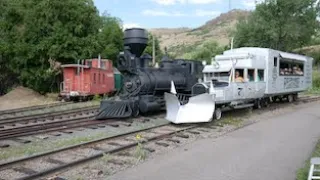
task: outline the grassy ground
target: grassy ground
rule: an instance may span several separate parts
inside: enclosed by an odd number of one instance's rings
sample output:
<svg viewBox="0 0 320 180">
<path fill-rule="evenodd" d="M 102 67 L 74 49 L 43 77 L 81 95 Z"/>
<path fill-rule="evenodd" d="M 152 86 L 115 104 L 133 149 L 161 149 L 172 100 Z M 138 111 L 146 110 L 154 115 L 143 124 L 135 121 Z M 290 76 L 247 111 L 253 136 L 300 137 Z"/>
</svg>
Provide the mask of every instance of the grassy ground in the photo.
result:
<svg viewBox="0 0 320 180">
<path fill-rule="evenodd" d="M 307 160 L 303 168 L 299 169 L 297 172 L 297 176 L 296 180 L 307 180 L 308 176 L 308 174 L 310 166 L 310 160 L 311 158 Z M 311 157 L 320 157 L 320 140 L 319 140 Z M 320 175 L 320 174 L 314 174 L 316 175 Z M 315 167 L 318 168 L 319 170 L 319 167 Z"/>
<path fill-rule="evenodd" d="M 313 87 L 306 92 L 305 93 L 305 94 L 309 94 L 320 95 L 320 72 L 316 70 L 314 70 L 313 73 Z"/>
</svg>

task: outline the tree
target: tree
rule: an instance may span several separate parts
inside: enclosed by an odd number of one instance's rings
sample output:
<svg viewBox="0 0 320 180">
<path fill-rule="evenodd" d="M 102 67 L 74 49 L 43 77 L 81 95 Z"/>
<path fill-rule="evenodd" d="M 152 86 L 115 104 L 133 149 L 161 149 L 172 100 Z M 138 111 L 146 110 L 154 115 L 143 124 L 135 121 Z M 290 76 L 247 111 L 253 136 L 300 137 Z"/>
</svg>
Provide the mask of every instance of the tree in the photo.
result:
<svg viewBox="0 0 320 180">
<path fill-rule="evenodd" d="M 300 47 L 309 43 L 316 30 L 318 27 L 317 17 L 319 12 L 319 3 L 315 2 L 318 0 L 267 0 L 263 3 L 259 4 L 249 17 L 240 21 L 237 25 L 235 35 L 235 47 L 252 46 L 270 48 L 288 51 L 292 49 Z"/>
<path fill-rule="evenodd" d="M 152 56 L 153 52 L 153 38 L 154 36 L 155 46 L 156 62 L 159 62 L 163 56 L 164 54 L 161 50 L 159 41 L 157 37 L 152 35 L 151 33 L 148 33 L 148 44 L 145 50 L 144 49 L 144 53 L 146 53 Z"/>
<path fill-rule="evenodd" d="M 219 46 L 219 44 L 215 41 L 209 40 L 207 41 L 193 49 L 195 50 L 193 51 L 185 54 L 184 57 L 186 59 L 190 59 L 206 61 L 207 63 L 211 63 L 212 58 L 213 58 L 217 55 L 223 53 L 224 50 L 226 50 L 225 47 Z"/>
<path fill-rule="evenodd" d="M 117 53 L 122 47 L 122 31 L 117 19 L 109 16 L 100 17 L 97 9 L 94 5 L 93 0 L 66 0 L 62 1 L 58 0 L 2 0 L 0 3 L 0 69 L 2 73 L 0 79 L 1 84 L 9 79 L 11 83 L 18 83 L 31 88 L 41 93 L 49 92 L 53 89 L 57 90 L 57 77 L 59 73 L 54 66 L 55 62 L 66 63 L 73 63 L 80 59 L 86 59 L 95 56 L 99 53 L 110 59 L 115 59 Z M 0 87 L 0 93 L 5 91 L 6 88 Z M 6 85 L 10 87 L 11 85 L 7 83 Z"/>
<path fill-rule="evenodd" d="M 94 53 L 96 57 L 100 53 L 103 58 L 107 58 L 113 60 L 113 64 L 116 65 L 117 56 L 123 49 L 123 34 L 124 36 L 121 26 L 121 20 L 115 17 L 110 16 L 110 15 L 105 12 L 101 18 L 101 24 L 99 32 L 97 36 L 97 51 Z"/>
</svg>

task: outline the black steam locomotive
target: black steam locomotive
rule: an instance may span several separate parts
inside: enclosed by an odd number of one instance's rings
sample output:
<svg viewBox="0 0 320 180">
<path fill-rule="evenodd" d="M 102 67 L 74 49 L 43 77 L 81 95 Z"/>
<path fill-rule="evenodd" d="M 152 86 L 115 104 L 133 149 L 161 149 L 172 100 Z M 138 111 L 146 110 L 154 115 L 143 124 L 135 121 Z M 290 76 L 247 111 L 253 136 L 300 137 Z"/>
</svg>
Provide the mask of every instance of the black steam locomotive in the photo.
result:
<svg viewBox="0 0 320 180">
<path fill-rule="evenodd" d="M 112 118 L 122 118 L 135 117 L 139 115 L 139 113 L 145 114 L 161 110 L 165 105 L 164 96 L 164 92 L 169 92 L 171 88 L 171 81 L 174 81 L 177 93 L 187 94 L 191 94 L 191 87 L 198 82 L 198 79 L 202 77 L 203 66 L 201 62 L 197 61 L 178 59 L 174 60 L 164 57 L 159 64 L 159 68 L 150 67 L 149 63 L 152 61 L 152 57 L 147 54 L 142 55 L 143 52 L 147 45 L 148 39 L 148 35 L 146 30 L 138 28 L 134 28 L 125 30 L 124 39 L 124 44 L 125 50 L 118 55 L 118 68 L 123 76 L 123 86 L 117 99 L 102 100 L 99 112 L 95 118 L 100 120 Z"/>
</svg>

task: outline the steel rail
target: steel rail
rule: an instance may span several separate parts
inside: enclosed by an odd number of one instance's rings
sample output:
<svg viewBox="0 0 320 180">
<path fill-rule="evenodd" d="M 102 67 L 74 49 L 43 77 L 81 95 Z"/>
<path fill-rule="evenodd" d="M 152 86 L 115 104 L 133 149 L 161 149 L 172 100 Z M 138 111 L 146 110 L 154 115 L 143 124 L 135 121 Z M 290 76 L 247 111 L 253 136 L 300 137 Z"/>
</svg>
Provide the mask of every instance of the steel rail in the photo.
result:
<svg viewBox="0 0 320 180">
<path fill-rule="evenodd" d="M 45 176 L 62 170 L 68 168 L 96 159 L 103 156 L 105 154 L 111 154 L 125 150 L 126 150 L 135 146 L 138 145 L 138 142 L 134 142 L 111 150 L 107 150 L 103 152 L 75 161 L 68 163 L 49 169 L 33 174 L 20 178 L 18 178 L 22 180 L 33 179 Z M 136 133 L 158 128 L 159 127 L 153 127 L 146 129 L 142 129 L 135 131 L 126 133 L 111 137 L 98 139 L 93 141 L 75 145 L 53 151 L 35 155 L 28 157 L 23 158 L 0 164 L 1 168 L 7 167 L 15 164 L 31 160 L 64 151 L 69 150 L 75 148 L 87 146 L 96 143 L 103 141 L 112 140 L 121 137 Z M 166 133 L 145 139 L 149 142 L 155 141 L 175 134 L 184 131 L 189 130 L 200 127 L 203 127 L 201 123 L 200 125 L 186 125 L 188 126 L 177 130 L 172 130 L 174 131 Z M 320 99 L 320 97 L 312 97 L 312 98 L 295 101 L 298 102 L 303 102 L 301 103 L 316 101 Z M 235 128 L 231 131 L 237 130 L 255 123 L 256 122 L 249 122 L 243 126 Z M 165 126 L 169 124 L 165 124 L 161 126 Z M 229 131 L 225 133 L 229 133 Z M 146 142 L 141 142 L 144 143 Z"/>
<path fill-rule="evenodd" d="M 64 169 L 72 167 L 77 165 L 82 164 L 87 162 L 101 157 L 105 154 L 113 154 L 134 147 L 138 145 L 138 142 L 134 142 L 127 145 L 123 145 L 117 148 L 111 149 L 112 150 L 107 150 L 97 154 L 68 163 L 49 169 L 30 175 L 20 178 L 17 179 L 20 180 L 26 180 L 33 179 L 45 176 Z M 174 134 L 199 127 L 199 125 L 190 125 L 190 126 L 176 130 L 174 130 L 171 132 L 164 133 L 159 135 L 155 135 L 155 136 L 150 138 L 146 138 L 147 142 L 139 142 L 143 144 L 148 142 L 156 141 Z"/>
<path fill-rule="evenodd" d="M 43 105 L 39 105 L 27 107 L 17 108 L 13 109 L 3 110 L 0 111 L 0 115 L 9 114 L 19 113 L 27 111 L 42 109 L 50 107 L 54 107 L 64 105 L 72 104 L 74 102 L 58 102 L 56 103 L 52 103 Z"/>
<path fill-rule="evenodd" d="M 7 162 L 1 163 L 0 164 L 0 170 L 16 164 L 32 160 L 57 153 L 85 146 L 87 146 L 98 143 L 103 141 L 112 140 L 116 139 L 120 137 L 138 133 L 153 129 L 161 127 L 166 126 L 171 123 L 168 122 L 167 124 L 164 124 L 157 126 L 147 128 L 136 130 L 121 134 L 104 138 L 102 138 L 95 140 L 82 143 L 61 148 L 55 150 L 42 153 L 33 155 L 28 157 L 25 157 Z"/>
<path fill-rule="evenodd" d="M 35 114 L 26 115 L 22 116 L 11 117 L 5 118 L 0 119 L 0 125 L 2 125 L 8 123 L 13 123 L 19 121 L 26 121 L 41 118 L 46 118 L 54 116 L 61 116 L 65 114 L 74 113 L 80 112 L 83 111 L 97 110 L 99 106 L 91 106 L 87 107 L 84 107 L 73 109 L 59 111 L 51 112 L 47 112 Z"/>
<path fill-rule="evenodd" d="M 65 122 L 67 123 L 59 124 L 59 123 L 48 127 L 42 126 L 36 127 L 38 128 L 28 129 L 23 131 L 23 130 L 12 132 L 8 132 L 1 134 L 0 132 L 0 140 L 4 140 L 14 138 L 26 136 L 34 135 L 52 132 L 59 131 L 61 131 L 75 128 L 86 127 L 94 125 L 98 125 L 103 124 L 107 125 L 111 123 L 109 122 L 114 122 L 109 120 L 107 121 L 100 121 L 92 119 L 87 117 L 88 118 L 77 120 L 72 120 L 72 122 L 68 121 Z M 78 121 L 75 125 L 74 121 Z"/>
</svg>

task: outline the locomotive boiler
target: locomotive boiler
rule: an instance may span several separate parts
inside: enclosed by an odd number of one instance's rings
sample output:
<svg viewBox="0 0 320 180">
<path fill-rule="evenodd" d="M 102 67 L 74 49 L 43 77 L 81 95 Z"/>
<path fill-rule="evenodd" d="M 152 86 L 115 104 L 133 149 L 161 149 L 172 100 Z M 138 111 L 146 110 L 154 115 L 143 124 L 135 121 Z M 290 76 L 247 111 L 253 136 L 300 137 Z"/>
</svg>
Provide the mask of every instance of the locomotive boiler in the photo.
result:
<svg viewBox="0 0 320 180">
<path fill-rule="evenodd" d="M 124 35 L 124 51 L 119 53 L 117 60 L 118 64 L 117 68 L 121 73 L 123 77 L 123 83 L 122 88 L 118 96 L 112 99 L 106 99 L 101 101 L 99 113 L 97 114 L 96 119 L 102 120 L 112 118 L 121 118 L 136 117 L 141 113 L 146 114 L 160 110 L 165 107 L 164 93 L 170 91 L 172 81 L 174 82 L 177 92 L 184 94 L 191 94 L 191 89 L 193 85 L 197 83 L 202 76 L 203 64 L 199 61 L 179 59 L 172 60 L 165 56 L 159 64 L 159 68 L 151 67 L 152 57 L 147 54 L 142 54 L 147 45 L 148 39 L 148 34 L 145 29 L 135 28 L 125 30 Z"/>
</svg>

